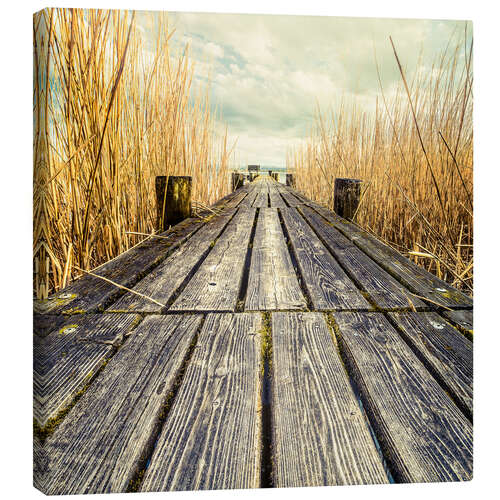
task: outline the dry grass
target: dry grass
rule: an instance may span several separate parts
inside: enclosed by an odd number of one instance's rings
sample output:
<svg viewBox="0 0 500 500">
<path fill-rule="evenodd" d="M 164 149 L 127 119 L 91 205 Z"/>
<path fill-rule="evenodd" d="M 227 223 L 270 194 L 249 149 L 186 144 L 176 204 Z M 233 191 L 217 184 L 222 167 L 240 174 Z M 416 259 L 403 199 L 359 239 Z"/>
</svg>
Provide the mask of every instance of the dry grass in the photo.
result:
<svg viewBox="0 0 500 500">
<path fill-rule="evenodd" d="M 217 135 L 208 100 L 208 89 L 192 89 L 193 66 L 189 59 L 187 46 L 183 53 L 172 55 L 168 40 L 175 34 L 169 28 L 166 16 L 159 13 L 151 14 L 151 31 L 154 35 L 154 46 L 149 45 L 131 12 L 75 9 L 47 9 L 34 16 L 34 284 L 36 296 L 40 298 L 64 286 L 78 273 L 77 267 L 87 270 L 114 257 L 145 237 L 138 233 L 149 234 L 154 231 L 155 219 L 154 179 L 156 175 L 193 175 L 193 200 L 208 205 L 228 192 L 228 164 L 232 154 L 225 135 Z"/>
<path fill-rule="evenodd" d="M 309 140 L 288 154 L 287 167 L 296 171 L 297 187 L 309 197 L 332 208 L 333 181 L 337 177 L 353 177 L 365 181 L 356 221 L 363 227 L 386 241 L 441 278 L 471 294 L 473 282 L 473 217 L 472 196 L 473 170 L 472 81 L 472 44 L 466 33 L 438 58 L 431 71 L 422 69 L 410 83 L 400 64 L 397 49 L 394 45 L 395 62 L 400 69 L 401 86 L 391 98 L 386 97 L 381 84 L 375 114 L 364 113 L 357 104 L 344 102 L 327 114 L 318 111 L 315 128 Z"/>
</svg>

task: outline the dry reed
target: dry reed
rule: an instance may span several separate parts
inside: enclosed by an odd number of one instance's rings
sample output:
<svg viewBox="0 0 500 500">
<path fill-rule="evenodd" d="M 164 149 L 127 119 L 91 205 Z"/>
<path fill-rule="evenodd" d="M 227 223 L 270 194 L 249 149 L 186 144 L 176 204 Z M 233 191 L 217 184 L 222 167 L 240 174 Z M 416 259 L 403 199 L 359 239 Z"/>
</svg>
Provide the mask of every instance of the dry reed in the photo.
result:
<svg viewBox="0 0 500 500">
<path fill-rule="evenodd" d="M 166 14 L 151 13 L 151 27 L 147 38 L 132 12 L 70 9 L 47 9 L 34 15 L 34 292 L 40 299 L 69 283 L 76 268 L 88 270 L 118 255 L 155 230 L 154 179 L 156 175 L 191 175 L 193 179 L 193 199 L 208 205 L 228 192 L 228 168 L 232 150 L 227 141 L 227 134 L 218 135 L 209 101 L 209 88 L 193 89 L 193 66 L 186 47 L 180 54 L 172 54 L 169 41 L 174 34 L 169 28 Z"/>
<path fill-rule="evenodd" d="M 364 112 L 356 103 L 343 100 L 337 108 L 327 113 L 318 110 L 315 126 L 308 140 L 287 153 L 287 168 L 296 171 L 297 188 L 315 200 L 333 209 L 333 184 L 336 177 L 360 178 L 365 182 L 356 221 L 367 230 L 381 238 L 441 278 L 471 294 L 473 286 L 473 218 L 472 213 L 473 151 L 472 100 L 472 44 L 466 35 L 442 53 L 430 71 L 425 68 L 418 69 L 412 81 L 408 82 L 397 52 L 397 46 L 392 46 L 401 77 L 401 85 L 393 97 L 386 97 L 381 82 L 374 113 Z"/>
</svg>

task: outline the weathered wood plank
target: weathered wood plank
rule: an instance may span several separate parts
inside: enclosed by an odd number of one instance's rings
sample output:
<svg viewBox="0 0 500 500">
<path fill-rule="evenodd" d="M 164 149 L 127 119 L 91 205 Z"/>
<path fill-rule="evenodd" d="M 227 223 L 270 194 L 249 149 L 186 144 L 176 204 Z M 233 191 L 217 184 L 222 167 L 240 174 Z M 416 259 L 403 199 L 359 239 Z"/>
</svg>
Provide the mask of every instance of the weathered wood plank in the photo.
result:
<svg viewBox="0 0 500 500">
<path fill-rule="evenodd" d="M 360 390 L 364 406 L 371 420 L 396 480 L 403 482 L 425 482 L 470 480 L 472 476 L 472 425 L 445 393 L 408 346 L 402 340 L 384 316 L 378 313 L 347 313 L 333 313 L 339 329 L 341 347 Z"/>
<path fill-rule="evenodd" d="M 240 285 L 244 270 L 245 260 L 256 210 L 252 208 L 242 208 L 228 225 L 205 260 L 179 296 L 169 309 L 179 311 L 183 310 L 212 311 L 219 310 L 234 311 L 237 304 Z"/>
<path fill-rule="evenodd" d="M 303 279 L 315 309 L 319 310 L 364 309 L 370 309 L 371 307 L 312 230 L 295 208 L 283 208 L 281 211 Z"/>
<path fill-rule="evenodd" d="M 257 184 L 256 185 L 256 189 L 258 189 L 258 193 L 254 201 L 252 206 L 257 208 L 261 208 L 268 207 L 268 187 L 266 182 L 261 182 Z"/>
<path fill-rule="evenodd" d="M 251 261 L 245 306 L 245 310 L 298 309 L 306 308 L 306 302 L 301 291 L 288 250 L 276 208 L 260 208 L 253 245 Z"/>
<path fill-rule="evenodd" d="M 370 297 L 377 307 L 382 309 L 405 308 L 411 307 L 420 308 L 427 307 L 424 303 L 410 293 L 394 278 L 385 271 L 336 229 L 330 225 L 319 215 L 309 207 L 305 206 L 300 210 L 316 231 L 327 248 L 332 252 L 344 269 Z"/>
<path fill-rule="evenodd" d="M 200 334 L 191 362 L 187 368 L 184 379 L 158 440 L 151 462 L 145 473 L 141 491 L 151 491 L 217 489 L 258 487 L 260 479 L 260 366 L 261 338 L 259 333 L 261 325 L 260 314 L 244 313 L 240 314 L 209 314 Z"/>
<path fill-rule="evenodd" d="M 137 245 L 95 269 L 93 272 L 126 287 L 130 288 L 168 256 L 198 230 L 202 227 L 203 221 L 198 218 L 190 218 L 159 235 L 170 239 L 151 238 Z M 57 314 L 64 313 L 68 314 L 75 313 L 102 311 L 121 295 L 123 294 L 123 290 L 99 278 L 89 275 L 84 275 L 74 281 L 64 289 L 45 300 L 34 300 L 34 306 L 35 312 Z M 223 210 L 230 203 L 232 199 L 239 195 L 238 191 L 219 200 L 213 207 Z M 200 215 L 211 216 L 211 211 L 202 211 Z"/>
<path fill-rule="evenodd" d="M 285 201 L 288 206 L 291 207 L 296 207 L 302 205 L 304 202 L 298 198 L 293 195 L 288 189 L 280 189 L 280 193 L 282 197 Z"/>
<path fill-rule="evenodd" d="M 163 408 L 201 320 L 201 315 L 170 315 L 166 316 L 148 316 L 136 330 L 131 338 L 110 361 L 101 375 L 88 390 L 45 444 L 46 451 L 50 460 L 48 477 L 45 483 L 45 494 L 71 494 L 125 492 L 132 478 L 142 464 L 143 455 L 152 444 Z"/>
<path fill-rule="evenodd" d="M 134 287 L 134 291 L 147 296 L 164 305 L 171 299 L 184 281 L 188 278 L 199 261 L 205 257 L 214 245 L 216 240 L 229 222 L 236 209 L 231 209 L 228 215 L 215 217 L 190 238 L 189 244 L 182 246 L 151 272 Z M 142 312 L 159 312 L 163 307 L 147 299 L 132 293 L 127 293 L 109 308 L 118 311 L 124 310 Z"/>
<path fill-rule="evenodd" d="M 276 184 L 271 184 L 269 187 L 269 192 L 270 206 L 276 208 L 282 208 L 287 206 L 283 200 L 281 196 L 278 188 Z"/>
<path fill-rule="evenodd" d="M 92 381 L 96 373 L 112 354 L 113 344 L 120 343 L 141 317 L 124 313 L 122 315 L 82 315 L 74 316 L 61 323 L 45 337 L 34 337 L 34 368 L 33 381 L 34 385 L 33 408 L 34 417 L 40 427 L 45 427 L 49 420 L 55 417 L 71 403 L 80 390 Z"/>
<path fill-rule="evenodd" d="M 454 311 L 444 311 L 442 314 L 444 317 L 462 330 L 469 340 L 472 340 L 473 330 L 473 310 L 456 310 Z"/>
<path fill-rule="evenodd" d="M 45 487 L 45 483 L 48 470 L 48 457 L 45 448 L 36 435 L 33 438 L 33 486 L 44 493 Z"/>
<path fill-rule="evenodd" d="M 273 441 L 275 473 L 275 486 L 282 487 L 386 483 L 388 479 L 371 435 L 350 384 L 323 316 L 319 313 L 272 313 L 273 364 Z"/>
<path fill-rule="evenodd" d="M 252 189 L 253 185 L 249 185 L 248 187 L 249 193 L 241 203 L 240 208 L 243 207 L 251 207 L 253 204 L 258 194 L 258 190 L 256 189 Z"/>
<path fill-rule="evenodd" d="M 417 351 L 419 356 L 443 387 L 450 393 L 457 404 L 464 412 L 468 418 L 472 418 L 473 406 L 473 356 L 472 343 L 466 339 L 463 335 L 445 321 L 435 312 L 429 313 L 389 313 L 390 317 L 401 330 L 401 335 Z"/>
<path fill-rule="evenodd" d="M 308 204 L 313 207 L 335 227 L 352 241 L 383 268 L 415 294 L 429 299 L 433 302 L 426 301 L 429 307 L 433 307 L 436 303 L 441 306 L 456 308 L 472 307 L 472 299 L 411 261 L 392 248 L 377 239 L 354 224 L 342 219 L 332 212 L 314 203 Z"/>
</svg>

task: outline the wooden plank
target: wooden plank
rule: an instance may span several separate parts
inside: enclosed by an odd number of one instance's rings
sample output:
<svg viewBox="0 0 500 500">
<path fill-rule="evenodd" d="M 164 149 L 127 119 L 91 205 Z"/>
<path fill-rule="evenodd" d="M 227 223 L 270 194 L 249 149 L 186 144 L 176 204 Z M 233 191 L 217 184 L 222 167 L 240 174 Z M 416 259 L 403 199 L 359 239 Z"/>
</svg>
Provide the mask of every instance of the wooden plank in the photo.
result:
<svg viewBox="0 0 500 500">
<path fill-rule="evenodd" d="M 295 208 L 285 208 L 281 211 L 302 276 L 312 302 L 316 310 L 336 310 L 361 308 L 370 309 L 371 307 L 312 230 Z"/>
<path fill-rule="evenodd" d="M 292 193 L 285 189 L 284 190 L 280 190 L 280 193 L 282 197 L 285 201 L 288 206 L 291 207 L 295 207 L 299 206 L 303 204 L 303 201 L 295 197 Z"/>
<path fill-rule="evenodd" d="M 402 340 L 386 318 L 379 313 L 333 313 L 338 327 L 342 350 L 359 388 L 364 405 L 395 478 L 398 482 L 428 482 L 470 480 L 472 476 L 472 425 L 429 373 L 408 346 Z"/>
<path fill-rule="evenodd" d="M 367 293 L 378 308 L 384 309 L 403 308 L 413 307 L 421 309 L 427 307 L 424 303 L 404 289 L 402 285 L 379 266 L 348 239 L 332 226 L 323 218 L 309 207 L 305 206 L 300 210 L 314 228 L 324 244 L 330 250 L 352 279 L 356 281 L 359 287 Z"/>
<path fill-rule="evenodd" d="M 260 314 L 244 313 L 240 314 L 209 314 L 199 336 L 198 342 L 182 383 L 158 440 L 150 464 L 145 473 L 141 491 L 151 491 L 218 489 L 259 487 L 260 478 L 260 457 L 261 451 L 260 420 L 260 381 L 261 323 Z"/>
<path fill-rule="evenodd" d="M 43 445 L 35 434 L 33 437 L 33 486 L 39 490 L 43 492 L 45 488 L 45 483 L 48 470 L 48 457 L 45 449 Z"/>
<path fill-rule="evenodd" d="M 300 288 L 289 253 L 276 208 L 260 208 L 253 245 L 245 308 L 247 310 L 296 309 L 303 309 L 307 305 Z"/>
<path fill-rule="evenodd" d="M 244 270 L 245 260 L 256 210 L 252 208 L 242 208 L 229 224 L 205 260 L 179 296 L 169 310 L 182 311 L 212 311 L 219 310 L 234 311 L 237 304 L 240 285 Z"/>
<path fill-rule="evenodd" d="M 45 427 L 49 420 L 55 417 L 70 404 L 82 388 L 89 384 L 112 353 L 114 344 L 120 343 L 141 317 L 123 313 L 122 315 L 81 315 L 68 318 L 62 325 L 58 323 L 57 327 L 44 337 L 34 337 L 34 373 L 33 378 L 34 388 L 33 409 L 34 417 L 40 428 Z"/>
<path fill-rule="evenodd" d="M 256 189 L 258 189 L 258 193 L 254 201 L 252 206 L 258 208 L 256 207 L 261 208 L 268 207 L 268 187 L 266 182 L 261 182 L 256 185 Z"/>
<path fill-rule="evenodd" d="M 44 445 L 50 460 L 48 477 L 45 483 L 45 494 L 71 494 L 125 492 L 156 434 L 159 418 L 190 345 L 201 322 L 201 315 L 170 315 L 166 316 L 148 316 L 129 340 L 110 361 L 103 372 Z"/>
<path fill-rule="evenodd" d="M 390 313 L 389 316 L 400 329 L 403 337 L 417 352 L 418 356 L 445 389 L 450 393 L 454 400 L 468 418 L 472 418 L 473 392 L 473 368 L 472 364 L 473 358 L 472 343 L 466 339 L 463 335 L 445 321 L 435 312 L 429 313 Z"/>
<path fill-rule="evenodd" d="M 275 185 L 270 185 L 269 188 L 269 192 L 270 206 L 276 208 L 283 208 L 287 206 L 283 200 L 281 196 L 277 186 Z"/>
<path fill-rule="evenodd" d="M 189 218 L 160 235 L 170 239 L 151 238 L 139 244 L 95 269 L 93 272 L 128 288 L 133 287 L 143 276 L 154 268 L 198 230 L 202 227 L 203 221 L 199 218 Z M 37 313 L 65 314 L 102 311 L 121 295 L 123 294 L 123 290 L 99 278 L 89 275 L 83 275 L 68 286 L 47 299 L 34 301 L 34 308 Z M 235 192 L 218 201 L 212 208 L 221 208 L 224 212 L 225 206 L 239 193 Z M 211 211 L 201 211 L 200 216 L 211 216 Z"/>
<path fill-rule="evenodd" d="M 273 365 L 272 389 L 273 401 L 273 444 L 276 487 L 291 487 L 333 485 L 386 483 L 388 479 L 381 459 L 354 394 L 323 316 L 319 313 L 272 313 Z"/>
<path fill-rule="evenodd" d="M 452 308 L 461 308 L 472 307 L 472 299 L 411 261 L 392 248 L 377 239 L 357 226 L 339 217 L 332 212 L 314 203 L 308 204 L 319 212 L 330 223 L 359 247 L 364 252 L 411 291 L 416 294 L 430 299 L 432 302 L 425 301 L 429 307 L 435 307 L 435 303 L 440 306 Z"/>
<path fill-rule="evenodd" d="M 182 284 L 192 273 L 194 268 L 209 252 L 237 209 L 231 209 L 228 215 L 215 217 L 190 238 L 189 244 L 182 246 L 136 285 L 132 290 L 147 296 L 164 305 L 171 299 Z M 158 312 L 162 310 L 161 306 L 147 299 L 132 293 L 127 293 L 109 308 L 117 311 Z"/>
<path fill-rule="evenodd" d="M 251 207 L 253 204 L 258 194 L 258 190 L 254 189 L 250 189 L 254 186 L 250 185 L 249 186 L 249 192 L 245 199 L 241 202 L 240 208 L 243 207 Z"/>
<path fill-rule="evenodd" d="M 473 330 L 473 310 L 456 310 L 454 311 L 444 311 L 442 314 L 446 319 L 450 321 L 460 329 L 466 335 L 469 340 L 472 340 Z"/>
</svg>

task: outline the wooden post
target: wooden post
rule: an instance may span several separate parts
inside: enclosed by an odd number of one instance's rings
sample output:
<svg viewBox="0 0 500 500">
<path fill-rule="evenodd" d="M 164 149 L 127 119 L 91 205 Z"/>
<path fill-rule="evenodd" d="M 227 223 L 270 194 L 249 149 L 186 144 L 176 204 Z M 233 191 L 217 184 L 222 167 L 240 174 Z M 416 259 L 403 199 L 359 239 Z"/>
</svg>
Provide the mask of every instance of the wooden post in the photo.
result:
<svg viewBox="0 0 500 500">
<path fill-rule="evenodd" d="M 155 181 L 157 205 L 157 226 L 159 231 L 163 231 L 167 230 L 169 226 L 172 226 L 191 216 L 191 202 L 192 180 L 192 176 L 157 176 Z"/>
<path fill-rule="evenodd" d="M 244 174 L 236 173 L 232 173 L 232 191 L 234 191 L 239 188 L 243 186 L 244 180 Z"/>
<path fill-rule="evenodd" d="M 273 172 L 272 176 L 274 180 L 279 181 L 279 173 L 277 172 Z"/>
<path fill-rule="evenodd" d="M 268 175 L 271 176 L 273 175 L 273 172 L 272 171 L 268 171 Z"/>
<path fill-rule="evenodd" d="M 353 220 L 360 201 L 361 187 L 361 180 L 356 179 L 336 178 L 334 185 L 334 211 L 340 216 L 349 220 Z"/>
<path fill-rule="evenodd" d="M 286 177 L 286 185 L 294 188 L 295 186 L 295 179 L 294 174 L 288 174 L 287 172 Z"/>
</svg>

